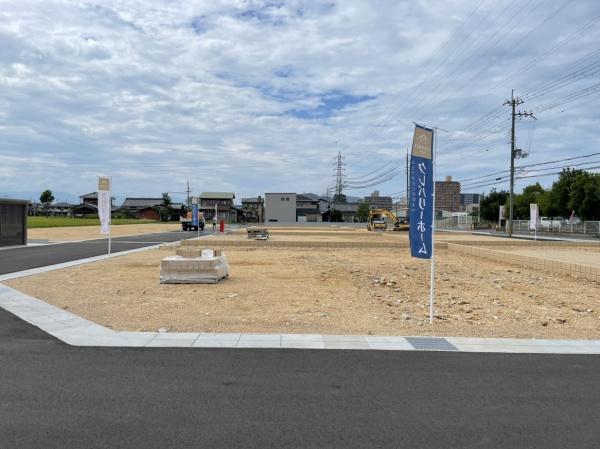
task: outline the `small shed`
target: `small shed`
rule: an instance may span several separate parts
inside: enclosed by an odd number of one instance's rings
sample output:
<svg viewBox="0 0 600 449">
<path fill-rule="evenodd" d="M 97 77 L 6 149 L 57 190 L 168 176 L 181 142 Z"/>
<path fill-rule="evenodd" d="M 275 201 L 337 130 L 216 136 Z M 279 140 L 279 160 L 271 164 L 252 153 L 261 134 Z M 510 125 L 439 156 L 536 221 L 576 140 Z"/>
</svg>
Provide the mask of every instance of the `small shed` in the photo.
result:
<svg viewBox="0 0 600 449">
<path fill-rule="evenodd" d="M 29 201 L 25 200 L 20 200 L 0 198 L 0 247 L 4 246 L 27 245 L 27 214 Z"/>
</svg>

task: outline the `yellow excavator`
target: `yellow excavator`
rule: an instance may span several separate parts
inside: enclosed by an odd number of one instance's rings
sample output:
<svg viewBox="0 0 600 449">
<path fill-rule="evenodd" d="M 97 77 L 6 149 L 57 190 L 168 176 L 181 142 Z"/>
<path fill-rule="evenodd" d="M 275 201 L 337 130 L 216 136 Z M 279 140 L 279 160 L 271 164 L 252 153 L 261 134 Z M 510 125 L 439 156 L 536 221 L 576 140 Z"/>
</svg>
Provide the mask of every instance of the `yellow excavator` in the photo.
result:
<svg viewBox="0 0 600 449">
<path fill-rule="evenodd" d="M 367 226 L 368 231 L 387 231 L 388 225 L 386 218 L 393 224 L 392 231 L 409 231 L 409 226 L 407 218 L 399 218 L 392 212 L 386 209 L 373 209 L 369 211 Z"/>
</svg>

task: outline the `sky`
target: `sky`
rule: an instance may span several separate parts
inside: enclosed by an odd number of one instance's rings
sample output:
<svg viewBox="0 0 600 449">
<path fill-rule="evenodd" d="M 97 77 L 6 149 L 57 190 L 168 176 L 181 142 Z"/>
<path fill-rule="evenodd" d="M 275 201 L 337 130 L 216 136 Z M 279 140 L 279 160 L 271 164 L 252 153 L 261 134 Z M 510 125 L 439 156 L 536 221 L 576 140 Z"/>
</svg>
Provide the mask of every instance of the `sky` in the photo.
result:
<svg viewBox="0 0 600 449">
<path fill-rule="evenodd" d="M 49 187 L 59 200 L 96 190 L 98 174 L 112 176 L 114 195 L 159 197 L 163 191 L 182 199 L 188 179 L 194 194 L 204 191 L 234 191 L 238 200 L 272 191 L 324 193 L 334 182 L 334 158 L 342 153 L 347 184 L 359 187 L 345 193 L 362 197 L 377 188 L 381 193 L 402 196 L 405 189 L 405 154 L 411 144 L 414 122 L 438 127 L 436 173 L 439 180 L 448 175 L 463 182 L 463 191 L 481 192 L 508 187 L 505 177 L 496 185 L 482 185 L 496 177 L 469 180 L 509 168 L 509 108 L 502 103 L 514 93 L 525 100 L 519 111 L 534 111 L 537 121 L 523 116 L 516 124 L 517 146 L 530 156 L 516 161 L 518 166 L 587 155 L 598 151 L 600 79 L 600 3 L 595 0 L 301 1 L 202 1 L 160 0 L 116 1 L 0 0 L 0 196 L 24 196 L 32 200 Z M 537 181 L 548 187 L 556 177 L 532 168 L 520 170 L 516 189 Z M 597 156 L 572 162 L 600 161 Z"/>
</svg>

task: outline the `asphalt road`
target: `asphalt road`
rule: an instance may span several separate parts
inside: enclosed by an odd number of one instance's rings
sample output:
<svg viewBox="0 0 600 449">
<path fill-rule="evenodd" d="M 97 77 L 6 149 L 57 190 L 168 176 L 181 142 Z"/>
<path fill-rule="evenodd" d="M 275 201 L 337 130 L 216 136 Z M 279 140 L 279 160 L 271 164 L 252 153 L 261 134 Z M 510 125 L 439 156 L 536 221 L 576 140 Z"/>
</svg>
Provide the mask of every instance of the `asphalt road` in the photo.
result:
<svg viewBox="0 0 600 449">
<path fill-rule="evenodd" d="M 519 355 L 417 352 L 154 348 L 80 348 L 67 346 L 0 309 L 0 446 L 5 449 L 20 448 L 90 449 L 95 448 L 228 448 L 504 448 L 595 448 L 600 446 L 600 356 Z"/>
<path fill-rule="evenodd" d="M 107 239 L 98 239 L 79 242 L 12 248 L 0 250 L 0 275 L 28 269 L 51 265 L 106 254 L 108 249 Z M 154 245 L 158 243 L 167 243 L 196 237 L 198 232 L 192 231 L 186 232 L 179 231 L 175 232 L 167 232 L 134 236 L 117 237 L 112 239 L 111 249 L 112 253 Z M 210 232 L 206 231 L 199 234 L 204 235 Z"/>
</svg>

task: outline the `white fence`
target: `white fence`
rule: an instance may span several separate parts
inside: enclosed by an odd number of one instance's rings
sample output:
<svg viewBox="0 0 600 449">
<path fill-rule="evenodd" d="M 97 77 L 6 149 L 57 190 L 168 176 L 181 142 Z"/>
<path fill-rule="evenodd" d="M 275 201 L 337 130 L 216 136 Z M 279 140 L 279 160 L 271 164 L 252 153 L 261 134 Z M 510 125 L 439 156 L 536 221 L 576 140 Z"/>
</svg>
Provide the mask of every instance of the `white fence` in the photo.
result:
<svg viewBox="0 0 600 449">
<path fill-rule="evenodd" d="M 468 216 L 455 216 L 451 217 L 447 217 L 442 219 L 435 220 L 435 228 L 438 230 L 471 230 L 474 222 L 474 217 L 476 222 L 476 217 Z"/>
<path fill-rule="evenodd" d="M 538 222 L 538 232 L 561 233 L 591 235 L 600 235 L 600 221 L 581 221 L 577 223 L 571 223 L 567 220 L 548 220 Z M 513 231 L 530 231 L 529 226 L 530 220 L 513 220 Z"/>
</svg>

